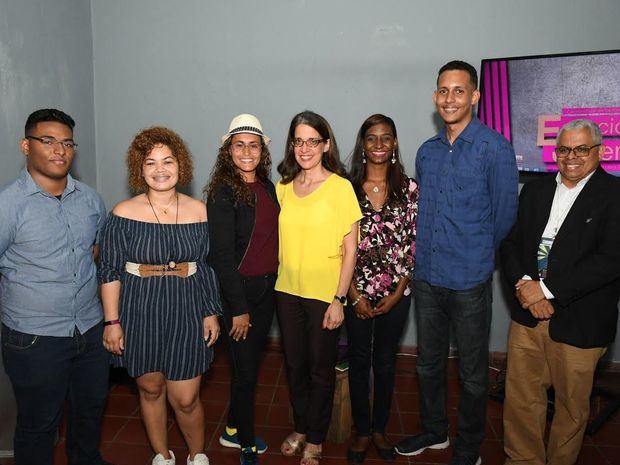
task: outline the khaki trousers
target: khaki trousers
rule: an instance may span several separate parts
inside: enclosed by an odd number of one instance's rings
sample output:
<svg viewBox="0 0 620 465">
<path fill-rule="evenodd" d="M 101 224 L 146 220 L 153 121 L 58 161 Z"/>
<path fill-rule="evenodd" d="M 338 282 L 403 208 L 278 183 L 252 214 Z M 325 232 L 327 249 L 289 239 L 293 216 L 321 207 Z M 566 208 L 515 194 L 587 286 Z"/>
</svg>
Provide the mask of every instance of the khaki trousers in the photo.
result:
<svg viewBox="0 0 620 465">
<path fill-rule="evenodd" d="M 548 321 L 540 322 L 534 329 L 513 322 L 510 327 L 508 346 L 508 359 L 503 423 L 504 427 L 504 448 L 508 458 L 504 465 L 574 465 L 580 450 L 588 418 L 594 370 L 600 357 L 605 353 L 605 348 L 583 349 L 554 341 L 549 337 Z M 548 445 L 545 452 L 544 437 L 547 409 L 547 390 L 552 385 L 555 391 L 555 411 L 550 430 Z"/>
</svg>

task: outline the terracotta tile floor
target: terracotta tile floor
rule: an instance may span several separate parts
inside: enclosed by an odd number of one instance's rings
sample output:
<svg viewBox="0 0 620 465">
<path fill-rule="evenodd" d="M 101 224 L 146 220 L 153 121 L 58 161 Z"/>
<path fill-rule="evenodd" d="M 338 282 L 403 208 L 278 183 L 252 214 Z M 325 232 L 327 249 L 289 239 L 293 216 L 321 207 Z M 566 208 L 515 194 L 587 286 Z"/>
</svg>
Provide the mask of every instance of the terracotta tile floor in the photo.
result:
<svg viewBox="0 0 620 465">
<path fill-rule="evenodd" d="M 104 419 L 101 449 L 105 459 L 116 465 L 149 465 L 152 453 L 139 417 L 139 407 L 136 390 L 132 381 L 115 369 Z M 288 394 L 282 354 L 276 349 L 266 351 L 262 362 L 257 396 L 256 431 L 269 445 L 268 451 L 260 457 L 261 464 L 296 465 L 300 458 L 286 458 L 279 454 L 280 441 L 292 430 L 288 420 Z M 222 344 L 217 344 L 215 361 L 203 380 L 201 395 L 205 408 L 207 424 L 206 439 L 208 455 L 212 465 L 238 465 L 238 452 L 218 445 L 218 437 L 225 425 L 227 412 L 229 370 L 226 349 Z M 419 430 L 417 383 L 415 379 L 415 357 L 399 356 L 397 363 L 397 376 L 393 408 L 387 431 L 391 439 L 396 441 Z M 587 436 L 577 464 L 582 465 L 620 465 L 620 413 L 618 413 L 593 436 Z M 489 399 L 486 429 L 486 438 L 482 446 L 482 460 L 484 465 L 501 465 L 504 460 L 502 437 L 502 404 Z M 442 451 L 428 450 L 419 457 L 398 457 L 395 464 L 447 464 L 453 451 L 451 447 Z M 458 390 L 455 360 L 450 360 L 449 382 L 449 411 L 451 424 L 450 435 L 455 436 Z M 321 465 L 346 465 L 346 445 L 325 442 Z M 179 464 L 184 464 L 187 451 L 175 422 L 172 417 L 169 421 L 169 441 Z M 61 439 L 56 449 L 56 465 L 66 465 L 62 428 Z M 366 463 L 376 465 L 381 463 L 374 450 L 369 450 Z M 496 371 L 490 370 L 491 381 L 495 379 Z M 9 465 L 13 462 L 5 459 L 0 464 Z"/>
</svg>

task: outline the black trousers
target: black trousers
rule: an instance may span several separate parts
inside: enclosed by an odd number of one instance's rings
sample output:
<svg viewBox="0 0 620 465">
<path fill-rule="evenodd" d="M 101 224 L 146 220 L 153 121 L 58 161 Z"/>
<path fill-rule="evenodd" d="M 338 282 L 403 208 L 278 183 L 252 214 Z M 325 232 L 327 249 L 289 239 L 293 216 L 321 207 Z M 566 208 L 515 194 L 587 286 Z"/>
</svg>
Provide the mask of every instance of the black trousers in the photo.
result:
<svg viewBox="0 0 620 465">
<path fill-rule="evenodd" d="M 388 420 L 393 395 L 395 374 L 395 360 L 400 340 L 410 308 L 411 296 L 404 296 L 389 312 L 371 319 L 362 320 L 357 317 L 353 308 L 349 306 L 345 311 L 345 318 L 347 330 L 349 367 L 348 376 L 353 420 L 358 435 L 367 436 L 372 432 L 383 433 Z M 370 405 L 370 370 L 372 366 L 374 389 L 372 415 Z"/>
<path fill-rule="evenodd" d="M 327 330 L 322 328 L 323 318 L 329 304 L 318 300 L 304 298 L 280 292 L 276 292 L 278 318 L 284 350 L 291 402 L 293 410 L 295 432 L 306 434 L 307 443 L 321 444 L 325 439 L 330 424 L 335 383 L 335 366 L 337 359 L 337 349 L 339 330 Z"/>
<path fill-rule="evenodd" d="M 223 331 L 225 331 L 230 353 L 231 365 L 230 403 L 228 421 L 228 425 L 237 428 L 239 441 L 242 448 L 254 446 L 255 438 L 254 430 L 255 408 L 255 395 L 260 358 L 268 334 L 272 324 L 275 306 L 275 298 L 274 287 L 276 278 L 275 274 L 258 277 L 247 277 L 243 278 L 244 291 L 250 308 L 250 320 L 251 326 L 248 331 L 246 339 L 235 341 L 228 335 L 232 324 L 232 315 L 226 301 L 224 305 Z"/>
</svg>

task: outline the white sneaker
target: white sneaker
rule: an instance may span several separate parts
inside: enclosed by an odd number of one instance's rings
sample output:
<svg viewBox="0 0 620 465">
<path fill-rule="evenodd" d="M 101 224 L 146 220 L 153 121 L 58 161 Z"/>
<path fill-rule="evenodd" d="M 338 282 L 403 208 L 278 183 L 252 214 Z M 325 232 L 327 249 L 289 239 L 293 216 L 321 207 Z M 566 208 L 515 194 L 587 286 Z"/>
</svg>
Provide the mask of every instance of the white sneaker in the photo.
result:
<svg viewBox="0 0 620 465">
<path fill-rule="evenodd" d="M 171 457 L 170 459 L 165 459 L 162 454 L 158 454 L 154 457 L 152 461 L 152 465 L 175 465 L 175 457 L 174 453 L 170 450 L 169 449 L 169 453 Z"/>
<path fill-rule="evenodd" d="M 209 465 L 209 461 L 208 457 L 204 454 L 200 453 L 195 455 L 194 460 L 190 460 L 190 456 L 188 454 L 187 461 L 187 465 Z"/>
</svg>

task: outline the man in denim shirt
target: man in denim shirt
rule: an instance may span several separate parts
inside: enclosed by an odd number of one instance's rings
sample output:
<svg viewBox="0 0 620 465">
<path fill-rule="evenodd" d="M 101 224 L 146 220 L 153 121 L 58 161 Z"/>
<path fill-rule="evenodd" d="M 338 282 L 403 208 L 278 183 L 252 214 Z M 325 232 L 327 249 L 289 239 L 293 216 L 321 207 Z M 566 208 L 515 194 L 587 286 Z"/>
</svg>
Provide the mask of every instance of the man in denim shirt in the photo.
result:
<svg viewBox="0 0 620 465">
<path fill-rule="evenodd" d="M 14 443 L 15 465 L 52 465 L 55 436 L 65 400 L 68 400 L 66 446 L 69 465 L 105 465 L 98 450 L 102 417 L 108 386 L 108 356 L 102 345 L 102 308 L 98 297 L 95 267 L 96 241 L 106 217 L 105 205 L 97 192 L 68 175 L 74 157 L 73 118 L 58 110 L 42 109 L 31 114 L 26 122 L 25 136 L 19 145 L 28 162 L 19 177 L 0 191 L 0 300 L 2 320 L 2 352 L 4 365 L 13 387 L 17 404 L 17 421 Z"/>
<path fill-rule="evenodd" d="M 459 357 L 460 399 L 459 403 L 457 436 L 451 465 L 477 465 L 481 463 L 479 451 L 484 435 L 487 396 L 488 342 L 492 309 L 491 279 L 494 268 L 495 250 L 515 221 L 517 208 L 518 176 L 514 152 L 508 141 L 473 117 L 473 107 L 479 99 L 476 69 L 463 61 L 451 61 L 440 69 L 433 100 L 445 126 L 439 134 L 426 141 L 419 149 L 416 159 L 416 169 L 420 190 L 416 244 L 416 266 L 413 284 L 418 338 L 417 372 L 419 381 L 422 432 L 399 443 L 395 448 L 401 455 L 416 455 L 428 448 L 441 449 L 448 447 L 447 386 L 447 361 L 450 340 L 449 333 L 452 326 Z"/>
</svg>

